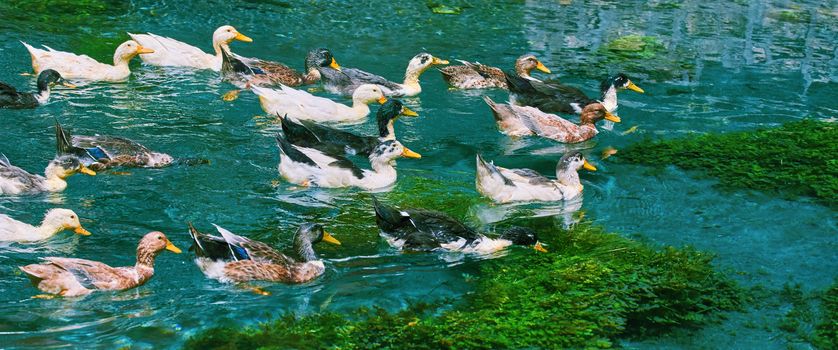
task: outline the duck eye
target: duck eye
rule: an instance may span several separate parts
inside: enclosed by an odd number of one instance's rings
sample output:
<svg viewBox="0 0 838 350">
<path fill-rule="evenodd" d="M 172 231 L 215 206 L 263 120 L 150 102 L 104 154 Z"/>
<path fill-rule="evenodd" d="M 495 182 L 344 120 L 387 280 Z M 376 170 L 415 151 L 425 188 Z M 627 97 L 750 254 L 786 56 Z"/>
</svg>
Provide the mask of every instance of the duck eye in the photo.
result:
<svg viewBox="0 0 838 350">
<path fill-rule="evenodd" d="M 158 236 L 158 240 L 163 240 L 163 237 L 162 236 Z"/>
<path fill-rule="evenodd" d="M 70 219 L 75 219 L 75 217 L 76 216 L 72 215 L 71 214 Z"/>
</svg>

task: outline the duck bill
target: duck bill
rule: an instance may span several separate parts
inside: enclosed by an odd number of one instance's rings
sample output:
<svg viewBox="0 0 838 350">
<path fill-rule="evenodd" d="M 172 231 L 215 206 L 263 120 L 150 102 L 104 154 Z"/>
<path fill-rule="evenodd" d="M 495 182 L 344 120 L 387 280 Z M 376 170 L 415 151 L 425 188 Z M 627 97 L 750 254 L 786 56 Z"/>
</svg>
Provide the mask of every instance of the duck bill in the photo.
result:
<svg viewBox="0 0 838 350">
<path fill-rule="evenodd" d="M 333 57 L 329 65 L 329 67 L 330 67 L 336 70 L 340 71 L 341 69 L 340 65 L 338 64 L 334 58 Z"/>
<path fill-rule="evenodd" d="M 605 113 L 605 119 L 616 123 L 620 123 L 621 122 L 621 118 L 607 111 Z"/>
<path fill-rule="evenodd" d="M 414 111 L 406 107 L 403 107 L 401 113 L 399 114 L 406 116 L 413 117 L 417 117 L 420 115 Z"/>
<path fill-rule="evenodd" d="M 138 46 L 137 50 L 137 54 L 150 54 L 156 52 L 152 49 L 141 46 Z"/>
<path fill-rule="evenodd" d="M 431 63 L 434 65 L 445 65 L 449 64 L 449 61 L 447 60 L 440 59 L 436 57 L 433 57 Z"/>
<path fill-rule="evenodd" d="M 545 73 L 546 73 L 550 74 L 551 72 L 542 62 L 538 61 L 537 64 L 536 69 Z"/>
<path fill-rule="evenodd" d="M 387 102 L 388 99 L 384 96 L 380 97 L 377 101 L 379 104 L 383 104 Z"/>
<path fill-rule="evenodd" d="M 322 240 L 323 241 L 327 243 L 338 245 L 341 245 L 341 242 L 334 237 L 330 234 L 328 232 L 324 232 Z"/>
<path fill-rule="evenodd" d="M 544 253 L 547 253 L 548 251 L 547 249 L 543 247 L 543 246 L 540 242 L 536 242 L 536 243 L 533 248 L 534 248 L 534 250 Z"/>
<path fill-rule="evenodd" d="M 629 81 L 627 86 L 626 87 L 627 89 L 640 93 L 644 93 L 645 91 L 638 86 L 633 83 L 634 82 Z"/>
<path fill-rule="evenodd" d="M 180 249 L 174 245 L 171 241 L 167 241 L 167 243 L 165 249 L 174 253 L 179 254 L 182 252 L 181 249 Z"/>
<path fill-rule="evenodd" d="M 411 150 L 406 147 L 404 147 L 402 154 L 403 157 L 416 159 L 420 159 L 421 157 L 421 155 Z"/>
<path fill-rule="evenodd" d="M 236 40 L 244 42 L 251 42 L 253 41 L 251 38 L 240 33 L 237 33 L 235 37 L 233 38 Z"/>
<path fill-rule="evenodd" d="M 87 175 L 92 176 L 96 176 L 96 172 L 92 170 L 84 165 L 81 165 L 79 171 L 80 172 Z"/>
<path fill-rule="evenodd" d="M 76 234 L 80 235 L 87 236 L 91 235 L 91 233 L 85 229 L 81 227 L 76 227 L 73 232 Z"/>
<path fill-rule="evenodd" d="M 61 81 L 60 84 L 61 85 L 68 88 L 73 89 L 77 88 L 77 86 L 66 81 Z"/>
<path fill-rule="evenodd" d="M 586 160 L 584 160 L 583 168 L 590 171 L 596 171 L 597 169 L 596 167 L 591 164 Z"/>
</svg>

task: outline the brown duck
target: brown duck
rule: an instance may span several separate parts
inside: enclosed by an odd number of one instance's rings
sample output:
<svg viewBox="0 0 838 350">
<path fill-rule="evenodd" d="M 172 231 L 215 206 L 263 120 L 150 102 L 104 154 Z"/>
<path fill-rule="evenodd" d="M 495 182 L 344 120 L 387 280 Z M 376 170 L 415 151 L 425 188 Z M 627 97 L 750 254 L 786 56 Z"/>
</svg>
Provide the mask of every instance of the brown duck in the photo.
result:
<svg viewBox="0 0 838 350">
<path fill-rule="evenodd" d="M 310 53 L 306 60 L 307 73 L 303 74 L 284 64 L 277 62 L 239 56 L 222 48 L 222 59 L 221 74 L 223 78 L 241 89 L 247 89 L 252 85 L 263 87 L 278 87 L 282 85 L 294 87 L 302 85 L 312 84 L 320 80 L 321 76 L 314 66 L 321 64 L 317 60 L 323 58 Z M 240 90 L 233 90 L 222 96 L 225 101 L 235 100 L 238 96 Z"/>
<path fill-rule="evenodd" d="M 154 275 L 154 262 L 157 255 L 165 249 L 178 254 L 182 251 L 171 243 L 163 233 L 154 231 L 147 234 L 140 240 L 137 250 L 137 261 L 135 265 L 130 267 L 112 267 L 100 262 L 82 259 L 53 257 L 42 258 L 46 263 L 26 265 L 20 268 L 30 279 L 35 286 L 46 293 L 68 297 L 86 295 L 98 290 L 123 290 L 138 287 L 148 281 Z"/>
<path fill-rule="evenodd" d="M 485 102 L 490 106 L 499 128 L 506 134 L 510 136 L 521 136 L 536 135 L 564 143 L 576 143 L 586 141 L 597 135 L 598 131 L 595 124 L 604 119 L 614 122 L 621 122 L 620 118 L 608 112 L 604 105 L 598 102 L 588 104 L 581 112 L 579 124 L 575 124 L 554 114 L 546 113 L 533 107 L 496 103 L 488 97 L 484 97 Z"/>
<path fill-rule="evenodd" d="M 476 62 L 460 61 L 463 65 L 450 66 L 439 69 L 442 74 L 444 80 L 453 87 L 463 89 L 508 88 L 504 72 L 500 68 L 484 65 Z M 515 63 L 515 71 L 518 76 L 527 79 L 533 79 L 530 74 L 533 69 L 537 69 L 545 73 L 552 73 L 549 69 L 532 54 L 526 54 L 519 57 Z"/>
<path fill-rule="evenodd" d="M 200 233 L 189 223 L 189 228 L 193 243 L 190 249 L 195 251 L 196 263 L 206 276 L 224 282 L 244 282 L 256 280 L 289 283 L 306 283 L 325 273 L 325 266 L 315 253 L 313 245 L 322 241 L 339 245 L 339 241 L 326 232 L 321 225 L 306 223 L 299 228 L 294 237 L 293 246 L 298 258 L 290 257 L 263 243 L 239 236 L 214 224 L 221 237 Z"/>
</svg>

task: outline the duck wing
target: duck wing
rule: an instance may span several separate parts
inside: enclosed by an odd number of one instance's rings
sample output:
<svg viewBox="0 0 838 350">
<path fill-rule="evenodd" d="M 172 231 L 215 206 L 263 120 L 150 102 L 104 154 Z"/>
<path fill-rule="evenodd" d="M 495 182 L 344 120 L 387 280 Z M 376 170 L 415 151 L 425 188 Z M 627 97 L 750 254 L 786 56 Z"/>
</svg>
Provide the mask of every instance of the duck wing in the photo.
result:
<svg viewBox="0 0 838 350">
<path fill-rule="evenodd" d="M 126 275 L 124 270 L 112 267 L 103 263 L 84 259 L 52 257 L 47 257 L 42 259 L 52 265 L 62 269 L 70 273 L 84 287 L 90 289 L 102 289 L 107 290 L 118 289 L 126 284 L 131 284 L 134 278 Z"/>
<path fill-rule="evenodd" d="M 417 209 L 401 210 L 394 207 L 381 203 L 373 196 L 373 204 L 375 209 L 377 226 L 383 231 L 405 240 L 405 246 L 415 249 L 437 248 L 442 244 L 459 241 L 464 238 L 468 243 L 478 238 L 479 234 L 471 228 L 441 212 Z"/>
<path fill-rule="evenodd" d="M 291 120 L 288 116 L 280 117 L 282 129 L 286 139 L 292 144 L 304 147 L 316 149 L 331 157 L 341 156 L 348 151 L 344 143 L 340 142 L 344 138 L 340 138 L 337 132 L 340 132 L 352 135 L 352 134 L 320 125 L 316 123 L 307 121 L 296 122 Z M 331 129 L 335 133 L 330 132 Z"/>
<path fill-rule="evenodd" d="M 16 88 L 7 84 L 0 82 L 0 96 L 17 96 L 18 92 Z"/>
<path fill-rule="evenodd" d="M 208 68 L 211 63 L 213 56 L 196 47 L 174 39 L 150 33 L 144 34 L 136 34 L 128 33 L 131 38 L 142 46 L 154 50 L 154 53 L 139 55 L 142 60 L 150 64 L 161 66 L 198 66 L 202 68 Z"/>
<path fill-rule="evenodd" d="M 300 122 L 315 134 L 316 134 L 318 139 L 343 148 L 345 152 L 352 153 L 368 157 L 372 151 L 379 142 L 378 138 L 374 137 L 357 135 L 353 133 L 322 125 L 312 121 L 304 120 Z"/>
<path fill-rule="evenodd" d="M 381 76 L 374 74 L 355 68 L 342 68 L 340 71 L 350 78 L 353 84 L 357 85 L 366 84 L 377 84 L 391 90 L 396 90 L 400 88 L 400 84 L 391 81 Z"/>
<path fill-rule="evenodd" d="M 41 184 L 43 180 L 40 176 L 32 174 L 16 166 L 12 165 L 8 159 L 4 154 L 0 153 L 0 178 L 18 182 L 17 186 L 26 189 L 31 189 Z"/>
<path fill-rule="evenodd" d="M 522 178 L 526 179 L 529 184 L 534 185 L 543 185 L 552 184 L 553 180 L 550 179 L 531 169 L 525 168 L 519 169 L 504 169 L 515 174 Z"/>
<path fill-rule="evenodd" d="M 253 260 L 258 262 L 262 262 L 282 264 L 294 263 L 294 260 L 281 253 L 272 247 L 264 243 L 252 240 L 248 238 L 237 235 L 213 223 L 213 225 L 222 236 L 223 240 L 227 243 L 231 250 L 243 253 L 248 258 L 236 260 Z"/>
<path fill-rule="evenodd" d="M 277 135 L 276 138 L 278 146 L 281 152 L 290 158 L 294 162 L 307 164 L 313 166 L 319 166 L 317 163 L 304 153 L 302 152 L 289 142 L 285 137 L 281 135 Z"/>
</svg>

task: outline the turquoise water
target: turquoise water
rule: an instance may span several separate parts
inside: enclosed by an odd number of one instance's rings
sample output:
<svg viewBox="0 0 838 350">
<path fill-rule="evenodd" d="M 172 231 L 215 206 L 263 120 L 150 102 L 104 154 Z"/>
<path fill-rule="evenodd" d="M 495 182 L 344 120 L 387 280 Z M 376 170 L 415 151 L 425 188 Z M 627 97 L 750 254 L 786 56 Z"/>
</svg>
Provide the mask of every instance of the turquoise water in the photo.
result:
<svg viewBox="0 0 838 350">
<path fill-rule="evenodd" d="M 423 2 L 387 3 L 236 1 L 187 4 L 166 1 L 119 3 L 88 1 L 78 6 L 63 1 L 33 2 L 4 1 L 0 8 L 0 81 L 34 89 L 34 78 L 17 75 L 30 69 L 29 57 L 18 40 L 84 54 L 109 63 L 113 48 L 127 38 L 126 31 L 164 34 L 209 50 L 212 30 L 228 23 L 254 39 L 253 43 L 234 43 L 233 50 L 241 55 L 280 60 L 301 70 L 305 52 L 314 47 L 329 47 L 342 65 L 362 68 L 399 81 L 409 58 L 422 50 L 444 59 L 469 59 L 506 68 L 523 52 L 533 52 L 563 80 L 594 94 L 601 77 L 624 70 L 647 94 L 620 93 L 622 122 L 592 141 L 569 147 L 538 139 L 511 140 L 498 132 L 481 96 L 484 92 L 499 102 L 507 99 L 504 91 L 449 91 L 435 70 L 422 75 L 423 94 L 404 101 L 422 117 L 398 122 L 398 138 L 424 158 L 398 161 L 398 184 L 381 198 L 392 201 L 459 194 L 476 200 L 465 210 L 451 207 L 472 224 L 485 227 L 504 218 L 546 214 L 565 221 L 582 215 L 611 230 L 663 244 L 690 245 L 719 254 L 717 264 L 745 284 L 778 289 L 785 283 L 800 283 L 806 291 L 831 285 L 838 269 L 838 219 L 834 211 L 805 201 L 788 201 L 757 193 L 716 191 L 711 180 L 696 179 L 674 168 L 662 172 L 598 159 L 604 146 L 620 148 L 649 136 L 675 137 L 689 133 L 745 130 L 809 117 L 828 120 L 838 114 L 838 1 L 779 2 L 695 2 L 687 4 L 660 2 L 523 2 L 473 3 L 458 16 L 433 15 Z M 1 212 L 28 222 L 38 222 L 48 208 L 63 207 L 77 211 L 92 236 L 78 238 L 66 232 L 41 245 L 0 245 L 0 348 L 54 348 L 96 344 L 100 347 L 173 348 L 198 330 L 218 324 L 250 324 L 287 311 L 350 310 L 361 305 L 397 309 L 414 301 L 461 295 L 469 290 L 465 278 L 480 261 L 453 255 L 399 254 L 378 237 L 367 194 L 356 190 L 299 190 L 277 178 L 278 155 L 273 137 L 280 127 L 264 116 L 254 95 L 247 93 L 231 104 L 219 99 L 230 88 L 215 72 L 145 66 L 135 61 L 131 80 L 118 84 L 90 84 L 75 90 L 55 90 L 52 103 L 36 110 L 0 111 L 0 150 L 15 164 L 39 174 L 54 154 L 53 116 L 77 134 L 122 135 L 174 156 L 210 158 L 211 165 L 127 170 L 71 178 L 67 191 L 56 195 L 0 198 Z M 344 245 L 319 245 L 316 250 L 327 260 L 327 274 L 309 285 L 264 285 L 273 294 L 266 297 L 204 278 L 189 255 L 160 254 L 154 278 L 143 287 L 121 293 L 100 293 L 76 300 L 31 300 L 38 292 L 15 268 L 47 255 L 64 255 L 99 260 L 115 266 L 133 264 L 137 240 L 146 232 L 159 229 L 184 250 L 190 245 L 184 222 L 190 221 L 206 232 L 213 222 L 237 233 L 286 248 L 297 225 L 305 221 L 323 222 Z M 601 170 L 581 175 L 587 188 L 583 201 L 563 206 L 495 206 L 479 198 L 473 186 L 475 152 L 509 167 L 527 166 L 549 175 L 561 152 L 584 148 Z M 787 347 L 768 310 L 732 314 L 730 321 L 695 332 L 685 332 L 627 345 L 643 348 Z M 611 40 L 630 34 L 654 36 L 660 43 L 649 59 L 624 60 L 604 49 Z M 372 123 L 347 128 L 371 134 Z M 767 327 L 741 327 L 750 321 Z"/>
</svg>

